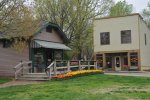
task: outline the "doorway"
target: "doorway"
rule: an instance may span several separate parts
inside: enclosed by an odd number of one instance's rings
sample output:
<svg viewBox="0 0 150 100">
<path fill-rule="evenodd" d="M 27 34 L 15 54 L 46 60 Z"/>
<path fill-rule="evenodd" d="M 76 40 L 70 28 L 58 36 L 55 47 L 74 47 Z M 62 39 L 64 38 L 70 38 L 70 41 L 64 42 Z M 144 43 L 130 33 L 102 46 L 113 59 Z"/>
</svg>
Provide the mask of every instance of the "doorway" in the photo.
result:
<svg viewBox="0 0 150 100">
<path fill-rule="evenodd" d="M 117 71 L 121 71 L 121 57 L 119 56 L 115 56 L 115 70 Z"/>
</svg>

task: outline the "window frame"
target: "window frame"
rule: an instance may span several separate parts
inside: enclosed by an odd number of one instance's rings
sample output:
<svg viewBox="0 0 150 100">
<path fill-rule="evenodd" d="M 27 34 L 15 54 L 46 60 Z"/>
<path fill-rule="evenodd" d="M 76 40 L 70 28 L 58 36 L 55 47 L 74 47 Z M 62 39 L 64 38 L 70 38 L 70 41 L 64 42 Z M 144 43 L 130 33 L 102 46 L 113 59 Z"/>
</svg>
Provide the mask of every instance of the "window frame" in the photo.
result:
<svg viewBox="0 0 150 100">
<path fill-rule="evenodd" d="M 110 32 L 100 32 L 100 44 L 103 45 L 110 45 Z M 105 40 L 104 38 L 105 36 Z M 103 34 L 104 34 L 104 35 L 103 36 Z M 106 34 L 107 34 L 107 35 L 106 36 Z M 108 39 L 108 40 L 107 41 L 107 39 Z"/>
<path fill-rule="evenodd" d="M 121 44 L 131 44 L 132 42 L 131 30 L 122 30 L 120 31 L 121 37 Z M 124 33 L 123 34 L 123 32 L 124 32 Z"/>
</svg>

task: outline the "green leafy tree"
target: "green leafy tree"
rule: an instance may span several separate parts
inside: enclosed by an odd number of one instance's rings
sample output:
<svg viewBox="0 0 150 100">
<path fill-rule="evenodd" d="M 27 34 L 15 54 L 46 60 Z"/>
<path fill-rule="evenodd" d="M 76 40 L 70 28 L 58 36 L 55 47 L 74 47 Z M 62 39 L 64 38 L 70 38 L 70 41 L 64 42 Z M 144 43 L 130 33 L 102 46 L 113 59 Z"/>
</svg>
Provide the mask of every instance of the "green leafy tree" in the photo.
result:
<svg viewBox="0 0 150 100">
<path fill-rule="evenodd" d="M 70 58 L 77 56 L 75 55 L 79 55 L 79 59 L 84 55 L 89 55 L 85 52 L 93 51 L 90 49 L 93 49 L 92 39 L 93 27 L 93 20 L 96 16 L 100 16 L 106 14 L 111 6 L 112 0 L 35 0 L 35 7 L 34 7 L 36 10 L 36 17 L 39 19 L 45 20 L 56 23 L 61 27 L 66 34 L 69 40 L 69 44 L 68 45 L 73 49 L 71 55 L 73 56 Z M 90 55 L 92 55 L 91 52 Z"/>
<path fill-rule="evenodd" d="M 26 40 L 31 36 L 33 32 L 35 32 L 37 28 L 37 24 L 34 20 L 34 18 L 28 7 L 28 6 L 25 5 L 23 0 L 0 0 L 0 29 L 1 37 L 2 35 L 4 39 L 5 38 L 9 39 L 17 37 L 17 39 L 15 41 L 13 46 L 12 47 L 19 51 L 23 51 L 23 46 L 26 47 L 28 46 L 24 43 L 26 42 L 22 42 L 22 36 Z"/>
<path fill-rule="evenodd" d="M 120 1 L 115 4 L 115 5 L 110 8 L 109 16 L 119 16 L 126 15 L 132 13 L 133 9 L 133 5 L 132 4 L 128 4 L 125 0 L 124 1 Z"/>
<path fill-rule="evenodd" d="M 144 9 L 142 12 L 143 17 L 148 27 L 150 28 L 150 1 L 147 5 L 147 9 Z"/>
</svg>

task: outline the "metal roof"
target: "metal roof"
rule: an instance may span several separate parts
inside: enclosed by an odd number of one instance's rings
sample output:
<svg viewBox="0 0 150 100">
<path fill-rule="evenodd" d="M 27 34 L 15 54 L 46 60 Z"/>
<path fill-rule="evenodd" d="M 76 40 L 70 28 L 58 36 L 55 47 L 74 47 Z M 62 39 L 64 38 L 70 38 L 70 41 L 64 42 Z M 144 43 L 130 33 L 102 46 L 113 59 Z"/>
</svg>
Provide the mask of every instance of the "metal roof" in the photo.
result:
<svg viewBox="0 0 150 100">
<path fill-rule="evenodd" d="M 38 47 L 42 47 L 47 48 L 56 49 L 67 50 L 71 50 L 71 48 L 69 48 L 69 47 L 65 45 L 60 43 L 56 43 L 48 41 L 34 40 L 34 42 L 38 44 Z"/>
</svg>

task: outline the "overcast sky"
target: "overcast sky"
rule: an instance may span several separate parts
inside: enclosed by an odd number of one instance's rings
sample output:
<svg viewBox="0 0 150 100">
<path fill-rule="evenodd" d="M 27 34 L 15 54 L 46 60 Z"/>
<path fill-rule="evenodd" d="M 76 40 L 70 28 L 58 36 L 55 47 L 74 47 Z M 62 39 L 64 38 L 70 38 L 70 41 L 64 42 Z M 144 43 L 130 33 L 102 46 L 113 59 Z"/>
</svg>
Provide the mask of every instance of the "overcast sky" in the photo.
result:
<svg viewBox="0 0 150 100">
<path fill-rule="evenodd" d="M 146 9 L 147 5 L 148 1 L 150 1 L 150 0 L 125 0 L 130 4 L 133 4 L 134 9 L 133 7 L 134 11 L 135 14 L 135 12 L 140 13 L 145 7 Z M 119 1 L 125 1 L 123 0 L 115 0 L 116 2 Z"/>
<path fill-rule="evenodd" d="M 134 13 L 141 13 L 142 10 L 147 7 L 147 4 L 150 0 L 126 0 L 129 4 L 133 4 L 134 9 L 133 7 Z M 113 0 L 116 2 L 121 1 L 125 1 L 123 0 Z M 34 1 L 32 0 L 26 0 L 29 2 Z"/>
</svg>

